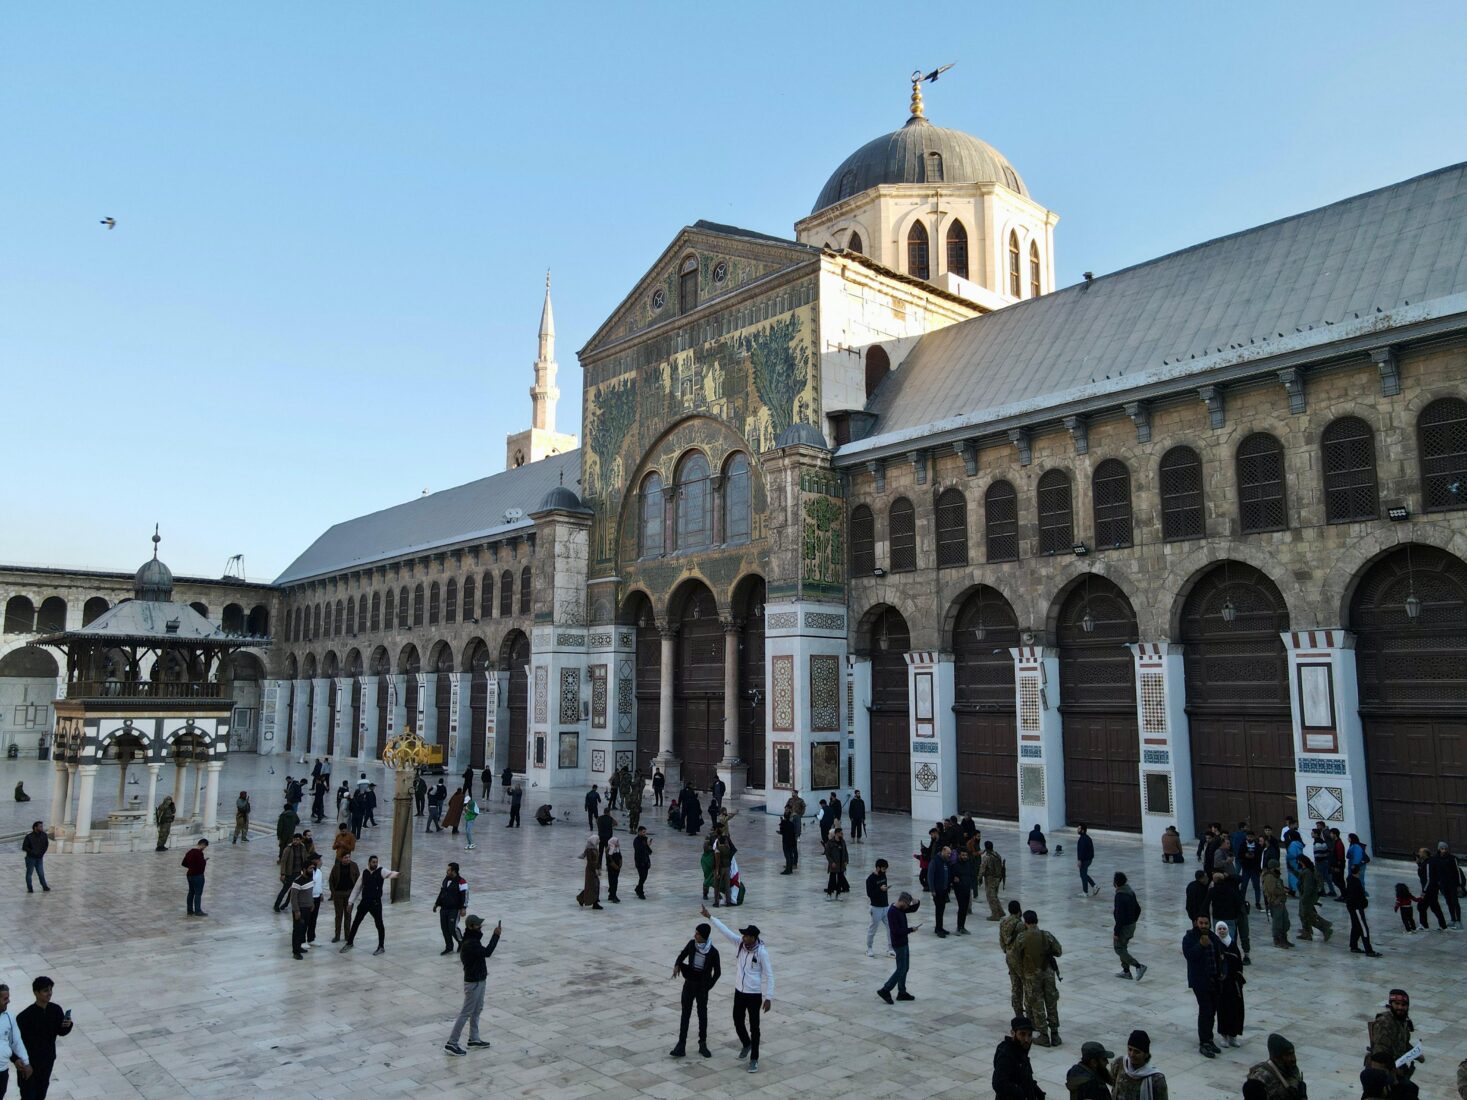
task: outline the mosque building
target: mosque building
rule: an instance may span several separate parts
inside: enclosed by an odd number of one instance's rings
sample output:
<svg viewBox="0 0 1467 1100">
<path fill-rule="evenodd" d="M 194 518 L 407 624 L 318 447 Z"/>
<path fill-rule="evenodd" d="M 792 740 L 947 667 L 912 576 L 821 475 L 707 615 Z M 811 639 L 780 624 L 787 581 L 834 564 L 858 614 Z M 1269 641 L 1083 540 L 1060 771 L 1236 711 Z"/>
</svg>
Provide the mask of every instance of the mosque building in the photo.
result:
<svg viewBox="0 0 1467 1100">
<path fill-rule="evenodd" d="M 387 737 L 409 725 L 446 751 L 449 770 L 508 767 L 528 786 L 570 800 L 620 767 L 767 797 L 861 789 L 872 807 L 930 819 L 961 811 L 1055 829 L 1078 823 L 1157 836 L 1169 825 L 1321 819 L 1396 855 L 1441 838 L 1467 850 L 1467 164 L 1451 167 L 1062 288 L 1055 287 L 1055 224 L 1013 165 L 980 139 L 931 123 L 915 83 L 908 120 L 840 162 L 790 240 L 700 220 L 670 241 L 582 347 L 581 442 L 556 430 L 555 328 L 547 278 L 529 428 L 507 439 L 506 471 L 330 527 L 267 588 L 270 643 L 238 654 L 260 662 L 256 751 L 376 759 Z M 0 568 L 0 601 L 44 601 L 49 581 Z M 12 625 L 7 604 L 0 693 L 11 661 L 46 652 Z"/>
</svg>

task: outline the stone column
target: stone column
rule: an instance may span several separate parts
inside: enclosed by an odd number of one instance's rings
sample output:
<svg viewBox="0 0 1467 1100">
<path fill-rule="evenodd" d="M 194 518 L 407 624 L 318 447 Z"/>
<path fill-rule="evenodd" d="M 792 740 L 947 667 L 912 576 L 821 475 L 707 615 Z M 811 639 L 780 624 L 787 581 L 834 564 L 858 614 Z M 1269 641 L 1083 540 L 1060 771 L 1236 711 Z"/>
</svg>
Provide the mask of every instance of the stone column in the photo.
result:
<svg viewBox="0 0 1467 1100">
<path fill-rule="evenodd" d="M 379 678 L 375 676 L 361 677 L 362 690 L 361 694 L 362 702 L 357 718 L 361 728 L 359 744 L 361 750 L 359 759 L 364 761 L 377 756 L 376 748 L 383 734 L 378 728 L 378 716 L 377 697 Z"/>
<path fill-rule="evenodd" d="M 157 786 L 163 766 L 163 762 L 151 762 L 146 765 L 149 774 L 145 811 L 146 815 L 145 825 L 152 825 L 157 801 Z"/>
<path fill-rule="evenodd" d="M 954 713 L 952 709 L 954 694 L 954 666 L 952 653 L 917 650 L 904 654 L 908 669 L 909 727 L 911 739 L 912 797 L 912 816 L 914 820 L 940 820 L 961 810 L 981 810 L 981 807 L 959 807 L 957 793 L 957 757 Z"/>
<path fill-rule="evenodd" d="M 1135 659 L 1136 693 L 1138 717 L 1142 832 L 1147 851 L 1156 849 L 1167 826 L 1175 824 L 1184 837 L 1194 836 L 1195 817 L 1193 797 L 1189 730 L 1185 707 L 1185 674 L 1183 646 L 1178 643 L 1162 642 L 1150 643 L 1142 642 L 1129 645 Z"/>
<path fill-rule="evenodd" d="M 328 678 L 318 678 L 312 681 L 312 706 L 309 739 L 309 754 L 312 758 L 326 755 L 327 739 L 327 728 L 331 720 L 329 701 L 332 681 Z"/>
<path fill-rule="evenodd" d="M 76 820 L 76 813 L 71 795 L 78 790 L 78 765 L 74 764 L 66 765 L 68 776 L 68 796 L 63 809 L 63 824 L 70 825 L 74 824 Z"/>
<path fill-rule="evenodd" d="M 1059 695 L 1059 662 L 1057 649 L 1026 644 L 1009 650 L 1015 659 L 1015 679 L 1018 749 L 1019 812 L 1021 826 L 1037 822 L 1046 833 L 1066 827 L 1066 818 L 1062 721 L 1057 706 Z"/>
<path fill-rule="evenodd" d="M 188 761 L 179 759 L 176 763 L 176 768 L 173 792 L 172 796 L 175 808 L 176 819 L 181 822 L 185 818 L 184 805 L 184 798 Z"/>
<path fill-rule="evenodd" d="M 118 772 L 119 776 L 117 798 L 117 808 L 122 809 L 126 808 L 126 782 L 128 766 L 126 762 L 118 760 Z"/>
<path fill-rule="evenodd" d="M 95 778 L 98 768 L 96 764 L 78 765 L 78 789 L 75 836 L 79 839 L 89 838 L 92 826 L 92 806 Z"/>
<path fill-rule="evenodd" d="M 1354 635 L 1338 628 L 1286 632 L 1281 635 L 1287 651 L 1294 736 L 1295 780 L 1298 816 L 1306 832 L 1308 821 L 1324 820 L 1327 826 L 1339 828 L 1343 836 L 1353 831 L 1368 840 L 1373 838 L 1362 721 L 1360 717 Z"/>
<path fill-rule="evenodd" d="M 219 797 L 219 782 L 224 760 L 215 759 L 209 761 L 206 766 L 207 774 L 204 798 L 202 827 L 206 835 L 217 826 L 217 805 Z"/>
<path fill-rule="evenodd" d="M 870 725 L 870 710 L 872 679 L 872 664 L 869 655 L 855 655 L 847 658 L 847 672 L 850 691 L 851 710 L 848 725 L 850 736 L 854 743 L 854 789 L 861 790 L 869 810 L 872 794 L 872 783 Z M 772 780 L 767 780 L 767 789 L 772 789 Z"/>
<path fill-rule="evenodd" d="M 50 817 L 47 823 L 53 834 L 63 822 L 69 806 L 69 782 L 70 774 L 67 765 L 61 761 L 54 761 L 55 778 L 53 784 Z"/>
<path fill-rule="evenodd" d="M 746 784 L 746 770 L 743 765 L 739 721 L 740 698 L 739 693 L 739 650 L 743 624 L 737 620 L 726 620 L 722 623 L 724 640 L 724 753 L 716 772 L 727 787 L 726 799 L 732 800 L 742 796 Z"/>
<path fill-rule="evenodd" d="M 336 680 L 337 705 L 334 721 L 334 756 L 341 757 L 348 756 L 353 736 L 357 735 L 357 731 L 349 727 L 348 718 L 356 718 L 351 713 L 351 702 L 354 679 L 350 677 L 341 677 Z"/>
<path fill-rule="evenodd" d="M 418 686 L 418 719 L 409 721 L 427 744 L 444 747 L 446 765 L 454 764 L 452 758 L 448 755 L 447 744 L 448 730 L 438 730 L 437 689 L 440 676 L 450 675 L 445 673 L 417 674 Z"/>
<path fill-rule="evenodd" d="M 659 712 L 659 752 L 655 763 L 663 772 L 668 792 L 675 792 L 681 788 L 680 763 L 674 755 L 673 724 L 674 720 L 676 642 L 677 633 L 675 628 L 665 627 L 660 629 L 661 638 Z"/>
</svg>

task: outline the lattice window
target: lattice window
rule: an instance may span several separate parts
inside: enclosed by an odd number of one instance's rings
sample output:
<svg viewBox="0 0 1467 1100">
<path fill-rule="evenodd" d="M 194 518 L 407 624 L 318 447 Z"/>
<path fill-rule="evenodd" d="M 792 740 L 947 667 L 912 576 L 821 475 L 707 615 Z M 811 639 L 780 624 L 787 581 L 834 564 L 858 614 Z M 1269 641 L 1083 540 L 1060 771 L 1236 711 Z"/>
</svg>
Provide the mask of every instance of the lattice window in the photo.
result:
<svg viewBox="0 0 1467 1100">
<path fill-rule="evenodd" d="M 1167 729 L 1165 677 L 1161 672 L 1142 672 L 1139 677 L 1140 685 L 1142 733 L 1165 734 Z"/>
<path fill-rule="evenodd" d="M 1026 732 L 1038 732 L 1040 728 L 1040 688 L 1038 676 L 1033 675 L 1023 675 L 1019 681 L 1019 728 Z"/>
<path fill-rule="evenodd" d="M 948 488 L 941 493 L 936 503 L 937 557 L 938 566 L 967 565 L 968 559 L 966 499 L 958 488 Z"/>
<path fill-rule="evenodd" d="M 388 590 L 385 595 L 383 624 L 385 629 L 390 631 L 393 627 L 395 618 L 395 596 L 392 590 Z"/>
<path fill-rule="evenodd" d="M 1114 459 L 1108 459 L 1098 465 L 1093 476 L 1092 488 L 1095 517 L 1095 540 L 1097 549 L 1124 548 L 1132 544 L 1132 512 L 1129 470 L 1124 463 Z"/>
<path fill-rule="evenodd" d="M 415 586 L 413 598 L 412 623 L 414 627 L 423 626 L 425 618 L 425 593 L 424 586 L 420 583 Z"/>
<path fill-rule="evenodd" d="M 640 553 L 643 558 L 658 557 L 663 554 L 665 538 L 664 492 L 661 476 L 653 472 L 643 480 L 640 492 Z"/>
<path fill-rule="evenodd" d="M 531 566 L 527 564 L 521 571 L 520 584 L 520 603 L 519 610 L 522 615 L 530 614 L 532 610 L 532 573 Z"/>
<path fill-rule="evenodd" d="M 398 629 L 408 629 L 411 613 L 409 598 L 409 591 L 406 586 L 402 586 L 399 591 L 398 598 Z"/>
<path fill-rule="evenodd" d="M 1418 440 L 1421 470 L 1423 507 L 1424 511 L 1444 511 L 1467 507 L 1467 402 L 1453 397 L 1430 402 L 1418 418 Z"/>
<path fill-rule="evenodd" d="M 1030 297 L 1038 297 L 1041 293 L 1041 273 L 1040 256 L 1037 241 L 1031 243 L 1029 254 L 1030 284 Z"/>
<path fill-rule="evenodd" d="M 679 463 L 675 478 L 676 516 L 676 550 L 700 550 L 710 545 L 712 536 L 712 497 L 709 462 L 700 452 L 692 452 Z"/>
<path fill-rule="evenodd" d="M 875 555 L 874 517 L 871 509 L 863 504 L 852 510 L 850 521 L 851 577 L 871 576 L 876 567 Z"/>
<path fill-rule="evenodd" d="M 946 241 L 947 253 L 947 268 L 949 272 L 967 279 L 969 270 L 968 249 L 968 236 L 961 222 L 955 220 L 948 229 Z"/>
<path fill-rule="evenodd" d="M 1009 289 L 1011 296 L 1017 298 L 1021 297 L 1021 255 L 1017 233 L 1011 231 L 1008 244 L 1009 264 Z"/>
<path fill-rule="evenodd" d="M 1159 473 L 1163 540 L 1170 541 L 1202 537 L 1205 533 L 1203 501 L 1203 477 L 1201 463 L 1196 451 L 1189 447 L 1182 446 L 1171 449 L 1161 459 Z"/>
<path fill-rule="evenodd" d="M 1072 495 L 1069 477 L 1064 471 L 1055 469 L 1047 472 L 1039 479 L 1038 488 L 1039 550 L 1044 554 L 1055 554 L 1071 550 L 1074 544 L 1073 529 Z"/>
<path fill-rule="evenodd" d="M 439 622 L 441 613 L 441 589 L 438 582 L 432 582 L 430 587 L 428 621 L 429 625 L 435 625 Z"/>
<path fill-rule="evenodd" d="M 746 542 L 751 538 L 750 470 L 748 457 L 742 453 L 736 453 L 726 465 L 723 487 L 725 522 L 724 527 L 724 544 L 734 544 Z"/>
<path fill-rule="evenodd" d="M 451 579 L 446 583 L 444 599 L 444 611 L 445 623 L 456 623 L 458 607 L 458 587 L 455 579 Z"/>
<path fill-rule="evenodd" d="M 916 570 L 915 512 L 912 503 L 905 498 L 900 498 L 892 504 L 889 513 L 890 566 L 892 573 Z"/>
<path fill-rule="evenodd" d="M 990 486 L 985 495 L 985 539 L 987 546 L 986 556 L 989 562 L 997 562 L 1017 560 L 1018 556 L 1017 494 L 1012 484 L 1006 481 L 997 481 Z"/>
<path fill-rule="evenodd" d="M 513 574 L 506 569 L 500 576 L 500 594 L 499 611 L 500 617 L 511 617 L 514 612 L 514 583 Z"/>
<path fill-rule="evenodd" d="M 929 279 L 929 239 L 926 227 L 918 220 L 913 225 L 908 235 L 908 273 L 917 279 Z"/>
<path fill-rule="evenodd" d="M 1280 530 L 1288 527 L 1285 496 L 1284 456 L 1282 446 L 1276 438 L 1266 433 L 1256 433 L 1247 437 L 1239 446 L 1236 459 L 1241 530 L 1244 534 Z"/>
<path fill-rule="evenodd" d="M 1326 428 L 1321 440 L 1323 480 L 1326 520 L 1330 523 L 1342 523 L 1377 519 L 1379 506 L 1373 432 L 1365 421 L 1355 417 L 1344 417 L 1333 422 Z"/>
</svg>

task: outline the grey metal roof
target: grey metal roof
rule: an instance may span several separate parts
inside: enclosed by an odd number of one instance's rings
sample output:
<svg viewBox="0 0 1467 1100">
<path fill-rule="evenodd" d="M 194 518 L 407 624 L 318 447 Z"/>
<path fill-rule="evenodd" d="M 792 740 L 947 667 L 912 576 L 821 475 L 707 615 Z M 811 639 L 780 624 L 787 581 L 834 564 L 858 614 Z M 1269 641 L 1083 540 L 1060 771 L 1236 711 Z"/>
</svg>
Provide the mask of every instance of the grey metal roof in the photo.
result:
<svg viewBox="0 0 1467 1100">
<path fill-rule="evenodd" d="M 116 604 L 84 627 L 47 635 L 36 640 L 38 645 L 94 639 L 100 642 L 149 639 L 177 641 L 210 641 L 239 643 L 237 638 L 225 635 L 211 622 L 187 604 L 141 599 L 129 599 Z M 167 627 L 172 622 L 177 622 L 177 629 L 170 631 Z"/>
<path fill-rule="evenodd" d="M 998 183 L 1028 197 L 1027 188 L 1009 161 L 993 147 L 973 136 L 961 131 L 935 126 L 925 118 L 913 117 L 900 129 L 867 142 L 839 165 L 824 185 L 812 209 L 812 215 L 852 195 L 882 184 L 936 183 L 955 184 Z M 942 172 L 940 180 L 928 178 L 929 152 L 941 154 Z M 851 181 L 843 188 L 841 179 L 851 172 Z"/>
<path fill-rule="evenodd" d="M 843 456 L 964 424 L 979 425 L 1080 397 L 1122 393 L 1150 380 L 1183 378 L 1216 366 L 1269 356 L 1430 313 L 1430 302 L 1467 292 L 1467 164 L 1459 164 L 1318 209 L 1205 243 L 924 335 L 901 365 L 878 388 L 867 408 L 878 416 L 874 436 L 840 449 Z"/>
<path fill-rule="evenodd" d="M 279 586 L 458 543 L 500 535 L 533 526 L 528 517 L 550 490 L 559 485 L 578 486 L 580 475 L 580 453 L 577 449 L 334 525 L 317 538 L 274 582 Z M 505 518 L 513 510 L 518 510 L 518 517 Z"/>
</svg>

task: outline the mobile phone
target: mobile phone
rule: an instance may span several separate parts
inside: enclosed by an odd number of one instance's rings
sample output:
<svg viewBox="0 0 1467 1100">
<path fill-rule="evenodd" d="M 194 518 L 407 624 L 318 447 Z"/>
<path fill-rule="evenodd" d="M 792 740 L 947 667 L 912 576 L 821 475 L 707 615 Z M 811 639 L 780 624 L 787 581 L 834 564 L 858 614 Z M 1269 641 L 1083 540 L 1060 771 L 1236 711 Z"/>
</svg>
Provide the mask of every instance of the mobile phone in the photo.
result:
<svg viewBox="0 0 1467 1100">
<path fill-rule="evenodd" d="M 72 1012 L 69 1008 L 64 1013 L 64 1020 L 70 1021 L 72 1016 Z"/>
</svg>

